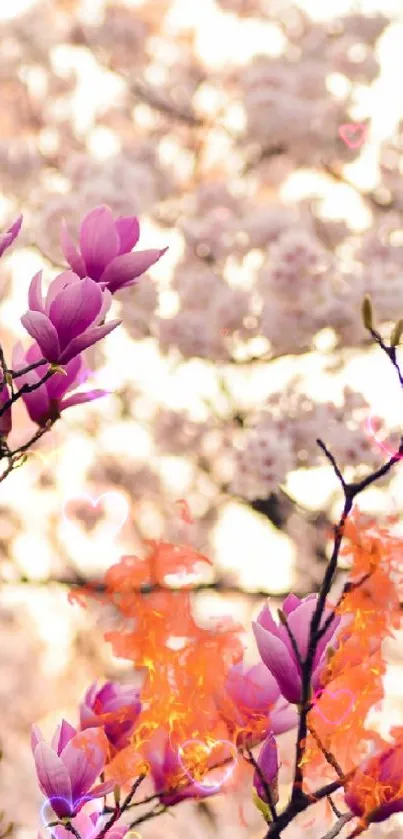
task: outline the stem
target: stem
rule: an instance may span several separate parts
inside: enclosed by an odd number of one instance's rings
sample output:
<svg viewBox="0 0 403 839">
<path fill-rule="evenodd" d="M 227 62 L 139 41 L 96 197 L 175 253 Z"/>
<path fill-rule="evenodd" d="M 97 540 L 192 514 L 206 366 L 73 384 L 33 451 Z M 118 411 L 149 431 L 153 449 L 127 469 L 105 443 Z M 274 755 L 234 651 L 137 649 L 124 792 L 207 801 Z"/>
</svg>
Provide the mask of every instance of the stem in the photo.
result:
<svg viewBox="0 0 403 839">
<path fill-rule="evenodd" d="M 43 358 L 17 371 L 11 371 L 13 370 L 8 371 L 13 379 L 17 378 L 31 371 L 44 364 L 50 363 L 45 359 Z"/>
<path fill-rule="evenodd" d="M 321 839 L 334 839 L 339 833 L 346 823 L 355 817 L 353 813 L 349 812 L 342 815 L 334 825 L 329 832 L 324 835 Z"/>
<path fill-rule="evenodd" d="M 141 773 L 133 785 L 129 793 L 126 797 L 121 805 L 116 805 L 113 813 L 111 817 L 102 829 L 95 839 L 103 839 L 103 838 L 107 832 L 120 817 L 122 814 L 128 807 L 138 788 L 147 775 Z"/>
<path fill-rule="evenodd" d="M 56 371 L 51 368 L 40 381 L 32 385 L 24 384 L 20 390 L 12 394 L 11 398 L 0 408 L 0 417 L 25 393 L 30 393 L 42 386 Z"/>
</svg>

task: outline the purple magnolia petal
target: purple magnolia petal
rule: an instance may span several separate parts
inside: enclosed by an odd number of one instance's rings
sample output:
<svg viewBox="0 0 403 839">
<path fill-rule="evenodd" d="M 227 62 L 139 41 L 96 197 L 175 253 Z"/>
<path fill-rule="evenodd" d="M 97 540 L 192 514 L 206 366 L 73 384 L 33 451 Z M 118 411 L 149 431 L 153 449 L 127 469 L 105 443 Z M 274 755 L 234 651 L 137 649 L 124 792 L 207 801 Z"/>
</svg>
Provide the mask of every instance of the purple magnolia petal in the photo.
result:
<svg viewBox="0 0 403 839">
<path fill-rule="evenodd" d="M 50 284 L 46 298 L 46 313 L 49 314 L 51 305 L 62 291 L 72 284 L 80 281 L 80 277 L 72 271 L 67 270 L 56 276 Z"/>
<path fill-rule="evenodd" d="M 116 686 L 112 682 L 108 681 L 103 686 L 97 693 L 97 697 L 96 697 L 99 702 L 104 703 L 115 698 L 116 698 L 117 692 Z"/>
<path fill-rule="evenodd" d="M 33 754 L 34 752 L 36 747 L 39 743 L 43 741 L 43 736 L 41 732 L 39 727 L 35 724 L 34 724 L 31 729 L 31 747 Z"/>
<path fill-rule="evenodd" d="M 288 650 L 283 642 L 270 633 L 257 623 L 253 623 L 252 626 L 259 652 L 264 663 L 269 669 L 276 680 L 283 695 L 290 702 L 296 703 L 300 701 L 301 691 L 301 678 L 297 667 Z"/>
<path fill-rule="evenodd" d="M 46 360 L 52 363 L 56 363 L 59 359 L 60 353 L 60 346 L 56 329 L 46 315 L 41 312 L 33 311 L 28 311 L 21 319 L 23 326 L 31 336 L 38 344 Z"/>
<path fill-rule="evenodd" d="M 138 241 L 140 233 L 140 228 L 138 218 L 131 216 L 124 217 L 122 216 L 117 218 L 115 224 L 119 237 L 120 242 L 119 255 L 131 251 Z"/>
<path fill-rule="evenodd" d="M 155 249 L 123 254 L 113 259 L 105 269 L 100 278 L 101 283 L 106 283 L 111 292 L 115 292 L 124 287 L 146 271 L 159 260 L 162 255 L 166 252 L 167 248 L 163 249 Z"/>
<path fill-rule="evenodd" d="M 51 742 L 51 746 L 56 752 L 59 756 L 67 744 L 72 738 L 76 733 L 76 729 L 69 723 L 63 719 L 61 723 L 57 727 L 55 734 L 54 734 Z"/>
<path fill-rule="evenodd" d="M 31 420 L 42 427 L 50 417 L 50 403 L 47 391 L 46 383 L 31 393 L 24 393 L 22 397 Z M 33 370 L 32 372 L 23 377 L 19 377 L 19 388 L 23 383 L 32 384 L 40 380 Z"/>
<path fill-rule="evenodd" d="M 283 602 L 282 606 L 282 610 L 287 617 L 290 612 L 297 608 L 301 603 L 301 599 L 292 593 L 290 593 Z"/>
<path fill-rule="evenodd" d="M 114 780 L 109 780 L 111 781 L 106 781 L 94 787 L 90 790 L 90 794 L 93 798 L 97 798 L 102 797 L 110 792 L 112 792 L 116 784 Z"/>
<path fill-rule="evenodd" d="M 273 709 L 270 715 L 270 726 L 276 736 L 287 731 L 297 726 L 298 722 L 298 714 L 297 709 L 280 697 Z"/>
<path fill-rule="evenodd" d="M 100 309 L 99 313 L 92 326 L 97 326 L 101 324 L 104 320 L 106 315 L 109 310 L 112 303 L 112 296 L 110 292 L 106 288 L 102 290 L 103 298 L 102 305 Z M 99 285 L 100 289 L 102 287 Z"/>
<path fill-rule="evenodd" d="M 279 770 L 277 747 L 275 739 L 272 732 L 264 742 L 258 757 L 257 762 L 263 776 L 268 785 L 271 785 L 275 780 Z M 255 769 L 253 783 L 258 795 L 263 801 L 267 800 L 265 790 L 259 773 Z"/>
<path fill-rule="evenodd" d="M 57 331 L 62 351 L 69 344 L 71 340 L 82 334 L 92 325 L 98 314 L 102 304 L 102 292 L 94 281 L 87 277 L 70 285 L 56 297 L 49 310 L 49 316 Z"/>
<path fill-rule="evenodd" d="M 271 611 L 268 604 L 266 604 L 261 610 L 256 618 L 256 622 L 266 630 L 282 640 L 282 634 L 281 629 L 274 620 L 271 614 Z"/>
<path fill-rule="evenodd" d="M 71 801 L 71 787 L 69 773 L 67 768 L 61 759 L 48 744 L 42 741 L 35 748 L 34 755 L 36 770 L 40 786 L 43 793 L 50 799 L 58 797 Z"/>
<path fill-rule="evenodd" d="M 104 205 L 94 209 L 84 218 L 80 228 L 80 250 L 86 266 L 86 274 L 97 282 L 108 263 L 118 254 L 120 246 L 120 238 L 114 222 L 112 211 Z"/>
<path fill-rule="evenodd" d="M 13 242 L 17 237 L 20 231 L 23 219 L 21 214 L 13 223 L 10 227 L 4 234 L 0 235 L 0 256 L 2 256 L 4 252 Z"/>
<path fill-rule="evenodd" d="M 295 639 L 303 661 L 307 654 L 311 620 L 317 605 L 317 598 L 314 600 L 304 600 L 298 608 L 290 612 L 287 619 L 289 628 Z M 284 629 L 285 636 L 284 640 L 294 657 L 291 641 L 285 628 Z"/>
<path fill-rule="evenodd" d="M 75 405 L 82 404 L 89 402 L 102 397 L 109 394 L 109 392 L 98 389 L 93 390 L 83 393 L 79 393 L 71 396 L 65 399 L 60 402 L 59 407 L 60 411 L 66 410 L 66 409 Z"/>
<path fill-rule="evenodd" d="M 62 398 L 67 391 L 76 385 L 76 380 L 80 371 L 81 364 L 81 360 L 79 356 L 77 356 L 64 367 L 66 375 L 62 374 L 53 375 L 46 384 L 48 396 L 52 400 Z M 42 375 L 42 367 L 41 369 L 41 377 Z"/>
<path fill-rule="evenodd" d="M 80 732 L 73 737 L 67 745 L 61 754 L 61 758 L 68 772 L 71 779 L 72 794 L 74 802 L 86 794 L 101 772 L 104 767 L 106 755 L 105 746 L 101 745 L 100 736 L 100 730 L 96 728 L 90 728 L 84 732 Z"/>
<path fill-rule="evenodd" d="M 114 329 L 121 324 L 122 320 L 114 320 L 102 326 L 93 327 L 87 330 L 84 334 L 73 339 L 65 349 L 60 357 L 60 363 L 65 364 L 69 361 L 76 355 L 80 353 L 90 346 L 96 343 L 108 334 Z"/>
<path fill-rule="evenodd" d="M 67 228 L 67 224 L 63 218 L 61 228 L 61 247 L 67 262 L 75 273 L 80 277 L 84 277 L 86 274 L 86 267 L 83 259 L 76 246 L 71 238 Z"/>
<path fill-rule="evenodd" d="M 38 271 L 34 276 L 30 284 L 28 295 L 28 299 L 29 309 L 45 313 L 41 286 L 42 280 L 42 271 Z"/>
</svg>

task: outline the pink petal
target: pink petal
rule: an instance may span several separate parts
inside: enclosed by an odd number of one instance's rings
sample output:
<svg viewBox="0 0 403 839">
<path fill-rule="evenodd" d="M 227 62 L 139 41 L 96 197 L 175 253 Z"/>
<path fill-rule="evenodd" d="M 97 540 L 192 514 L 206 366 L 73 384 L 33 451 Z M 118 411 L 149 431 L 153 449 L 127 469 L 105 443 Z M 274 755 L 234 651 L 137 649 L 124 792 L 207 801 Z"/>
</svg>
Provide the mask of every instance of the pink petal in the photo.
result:
<svg viewBox="0 0 403 839">
<path fill-rule="evenodd" d="M 35 762 L 38 779 L 43 793 L 50 799 L 58 797 L 71 801 L 71 787 L 69 774 L 68 770 L 61 759 L 48 744 L 42 741 L 36 747 L 34 753 Z"/>
<path fill-rule="evenodd" d="M 283 697 L 280 697 L 270 714 L 270 726 L 274 734 L 278 735 L 291 729 L 297 726 L 298 722 L 298 713 L 295 707 L 294 707 L 289 703 L 285 701 Z"/>
<path fill-rule="evenodd" d="M 33 754 L 34 752 L 36 747 L 39 743 L 43 741 L 43 736 L 39 728 L 36 724 L 33 724 L 31 730 L 31 747 Z"/>
<path fill-rule="evenodd" d="M 66 375 L 62 374 L 52 376 L 46 384 L 48 394 L 50 399 L 61 399 L 69 389 L 76 386 L 76 380 L 80 371 L 81 361 L 79 355 L 65 366 Z"/>
<path fill-rule="evenodd" d="M 52 363 L 59 361 L 60 351 L 60 347 L 57 332 L 55 328 L 47 316 L 41 312 L 29 311 L 20 319 L 24 327 L 34 340 L 36 340 L 46 360 Z"/>
<path fill-rule="evenodd" d="M 63 719 L 60 725 L 58 725 L 51 742 L 51 746 L 59 756 L 61 752 L 76 733 L 76 729 L 69 723 Z"/>
<path fill-rule="evenodd" d="M 108 334 L 114 329 L 121 324 L 122 320 L 114 320 L 105 325 L 89 328 L 84 334 L 73 339 L 64 350 L 60 357 L 60 363 L 65 364 L 69 361 L 76 355 L 82 352 L 90 346 L 96 343 Z"/>
<path fill-rule="evenodd" d="M 153 264 L 157 262 L 167 249 L 160 250 L 155 249 L 123 254 L 112 260 L 100 277 L 100 281 L 107 284 L 110 291 L 114 292 L 125 286 L 150 268 Z"/>
<path fill-rule="evenodd" d="M 257 623 L 269 632 L 281 639 L 282 639 L 281 629 L 273 619 L 269 605 L 266 603 L 259 613 L 256 619 Z"/>
<path fill-rule="evenodd" d="M 86 393 L 80 393 L 73 395 L 68 398 L 61 401 L 59 405 L 59 410 L 62 411 L 66 409 L 75 405 L 82 404 L 89 402 L 102 397 L 109 394 L 105 390 L 95 389 L 94 390 L 85 392 Z"/>
<path fill-rule="evenodd" d="M 103 205 L 94 209 L 84 218 L 80 228 L 80 250 L 86 266 L 86 273 L 95 280 L 99 279 L 102 273 L 111 260 L 118 254 L 120 245 L 119 235 L 115 225 L 112 212 L 107 206 Z"/>
<path fill-rule="evenodd" d="M 90 795 L 95 798 L 102 797 L 110 792 L 112 792 L 115 786 L 115 781 L 111 780 L 110 781 L 106 781 L 94 787 L 90 791 Z"/>
<path fill-rule="evenodd" d="M 301 604 L 301 599 L 292 593 L 290 593 L 283 602 L 282 606 L 282 610 L 286 616 Z"/>
<path fill-rule="evenodd" d="M 33 278 L 31 282 L 28 295 L 28 299 L 29 309 L 45 313 L 43 300 L 41 287 L 42 275 L 42 271 L 39 271 Z"/>
<path fill-rule="evenodd" d="M 47 391 L 46 383 L 31 393 L 27 393 L 23 394 L 22 398 L 31 420 L 39 425 L 44 425 L 50 414 L 50 404 Z M 18 379 L 19 388 L 23 384 L 33 384 L 40 379 L 33 370 L 32 372 Z"/>
<path fill-rule="evenodd" d="M 131 216 L 122 217 L 122 216 L 117 218 L 115 224 L 119 237 L 120 242 L 119 255 L 131 251 L 138 241 L 140 233 L 140 228 L 138 218 Z"/>
<path fill-rule="evenodd" d="M 72 284 L 80 281 L 80 277 L 72 271 L 67 270 L 59 274 L 55 278 L 50 284 L 47 294 L 46 301 L 46 313 L 49 314 L 50 308 L 57 296 L 67 287 Z"/>
<path fill-rule="evenodd" d="M 99 313 L 97 317 L 91 326 L 96 326 L 101 324 L 105 318 L 106 315 L 109 310 L 112 303 L 112 295 L 106 288 L 102 290 L 103 297 L 103 301 Z"/>
<path fill-rule="evenodd" d="M 283 695 L 288 701 L 294 703 L 300 701 L 301 687 L 301 680 L 299 672 L 295 663 L 284 643 L 266 630 L 259 623 L 253 623 L 252 626 L 259 652 L 264 663 L 269 669 L 276 680 Z"/>
<path fill-rule="evenodd" d="M 71 780 L 72 794 L 74 803 L 81 797 L 86 794 L 105 766 L 106 752 L 105 737 L 99 728 L 90 728 L 84 732 L 80 732 L 73 737 L 62 752 L 61 757 L 64 765 L 68 771 Z"/>
<path fill-rule="evenodd" d="M 85 332 L 93 323 L 99 313 L 102 303 L 102 292 L 94 281 L 87 277 L 70 285 L 57 296 L 50 307 L 49 316 L 57 331 L 61 349 L 65 348 L 71 340 Z"/>
<path fill-rule="evenodd" d="M 61 229 L 61 244 L 62 250 L 67 262 L 71 268 L 78 276 L 83 277 L 86 275 L 86 269 L 84 261 L 82 257 L 69 234 L 65 220 L 63 218 Z"/>
<path fill-rule="evenodd" d="M 22 224 L 23 217 L 21 214 L 5 233 L 0 235 L 0 257 L 7 248 L 11 245 L 18 235 Z"/>
</svg>

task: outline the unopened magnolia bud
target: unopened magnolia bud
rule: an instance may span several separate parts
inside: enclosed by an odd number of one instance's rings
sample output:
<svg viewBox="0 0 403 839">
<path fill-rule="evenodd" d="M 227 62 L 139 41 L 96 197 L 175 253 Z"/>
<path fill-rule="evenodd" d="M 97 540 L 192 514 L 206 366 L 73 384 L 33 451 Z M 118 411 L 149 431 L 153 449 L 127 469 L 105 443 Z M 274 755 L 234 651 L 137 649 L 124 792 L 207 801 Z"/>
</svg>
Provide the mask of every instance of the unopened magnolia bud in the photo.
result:
<svg viewBox="0 0 403 839">
<path fill-rule="evenodd" d="M 362 305 L 362 318 L 364 326 L 368 329 L 373 329 L 373 313 L 372 304 L 369 296 L 365 295 Z"/>
<path fill-rule="evenodd" d="M 401 337 L 403 333 L 403 319 L 400 319 L 395 325 L 392 331 L 390 342 L 391 346 L 398 346 Z"/>
</svg>

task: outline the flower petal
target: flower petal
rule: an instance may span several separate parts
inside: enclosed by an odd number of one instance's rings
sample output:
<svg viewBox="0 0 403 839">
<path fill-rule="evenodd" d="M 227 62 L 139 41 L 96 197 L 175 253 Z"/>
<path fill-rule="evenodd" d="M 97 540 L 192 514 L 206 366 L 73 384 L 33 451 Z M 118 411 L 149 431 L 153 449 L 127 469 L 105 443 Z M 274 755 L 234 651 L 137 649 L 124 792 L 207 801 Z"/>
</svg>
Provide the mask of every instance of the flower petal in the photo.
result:
<svg viewBox="0 0 403 839">
<path fill-rule="evenodd" d="M 38 344 L 46 360 L 52 363 L 59 361 L 60 351 L 60 346 L 56 329 L 46 315 L 41 312 L 33 311 L 29 311 L 21 317 L 21 321 L 24 327 L 31 336 Z"/>
<path fill-rule="evenodd" d="M 68 768 L 65 765 L 61 759 L 47 743 L 40 741 L 35 749 L 34 755 L 36 770 L 39 782 L 43 793 L 50 799 L 52 805 L 52 798 L 57 798 L 66 799 L 66 811 L 67 809 L 67 801 L 71 801 L 71 786 Z"/>
<path fill-rule="evenodd" d="M 30 310 L 39 311 L 45 313 L 44 304 L 43 300 L 41 287 L 42 277 L 42 271 L 38 271 L 34 276 L 30 284 L 28 295 L 28 302 Z"/>
<path fill-rule="evenodd" d="M 92 390 L 84 393 L 79 393 L 71 396 L 66 399 L 62 400 L 59 405 L 59 410 L 62 411 L 66 409 L 75 405 L 82 404 L 89 402 L 102 397 L 109 394 L 109 392 L 103 390 L 97 389 Z"/>
<path fill-rule="evenodd" d="M 50 307 L 49 316 L 57 331 L 62 351 L 69 344 L 71 340 L 84 333 L 93 323 L 99 313 L 102 303 L 102 293 L 98 285 L 88 277 L 70 285 L 59 294 Z"/>
<path fill-rule="evenodd" d="M 113 259 L 108 265 L 100 278 L 100 282 L 105 283 L 111 292 L 116 292 L 141 275 L 160 259 L 167 249 L 155 249 L 123 254 Z"/>
<path fill-rule="evenodd" d="M 276 680 L 283 695 L 290 702 L 296 703 L 300 701 L 301 695 L 301 679 L 299 671 L 285 644 L 257 623 L 253 623 L 252 625 L 259 652 L 264 663 L 269 669 Z"/>
<path fill-rule="evenodd" d="M 51 746 L 55 751 L 59 756 L 61 752 L 76 733 L 76 729 L 68 722 L 62 718 L 62 723 L 58 725 L 54 735 L 51 742 Z"/>
<path fill-rule="evenodd" d="M 45 309 L 47 314 L 49 314 L 51 305 L 59 294 L 72 283 L 76 283 L 80 281 L 80 277 L 72 271 L 66 270 L 55 277 L 55 278 L 50 284 L 46 298 L 46 305 Z"/>
<path fill-rule="evenodd" d="M 69 774 L 71 781 L 73 804 L 86 794 L 100 774 L 105 765 L 107 742 L 104 733 L 98 728 L 90 728 L 83 732 L 78 732 L 69 742 L 61 754 L 61 759 Z"/>
<path fill-rule="evenodd" d="M 115 224 L 119 237 L 120 242 L 119 253 L 118 255 L 131 251 L 138 241 L 140 233 L 140 228 L 138 218 L 131 216 L 119 216 L 116 221 Z"/>
<path fill-rule="evenodd" d="M 76 246 L 71 238 L 67 228 L 67 224 L 63 218 L 61 228 L 61 244 L 62 250 L 67 262 L 75 273 L 82 278 L 86 275 L 86 267 L 83 259 Z"/>
<path fill-rule="evenodd" d="M 94 209 L 84 218 L 80 228 L 80 250 L 86 266 L 86 272 L 88 276 L 97 281 L 108 264 L 119 253 L 120 241 L 111 210 L 104 205 Z"/>
<path fill-rule="evenodd" d="M 53 375 L 46 384 L 49 398 L 53 400 L 62 398 L 67 391 L 76 385 L 76 380 L 80 371 L 82 361 L 79 355 L 68 363 L 64 368 L 66 374 L 61 374 Z"/>
<path fill-rule="evenodd" d="M 82 335 L 73 339 L 64 350 L 60 357 L 60 363 L 65 364 L 69 361 L 76 355 L 80 353 L 90 346 L 96 343 L 108 334 L 114 329 L 121 324 L 122 320 L 114 320 L 102 326 L 93 327 L 89 329 Z"/>
</svg>

